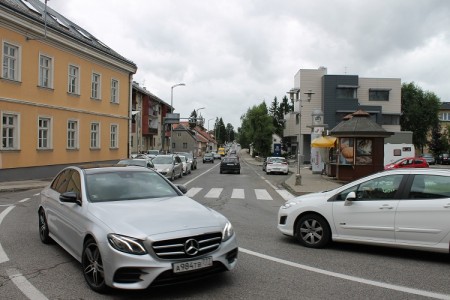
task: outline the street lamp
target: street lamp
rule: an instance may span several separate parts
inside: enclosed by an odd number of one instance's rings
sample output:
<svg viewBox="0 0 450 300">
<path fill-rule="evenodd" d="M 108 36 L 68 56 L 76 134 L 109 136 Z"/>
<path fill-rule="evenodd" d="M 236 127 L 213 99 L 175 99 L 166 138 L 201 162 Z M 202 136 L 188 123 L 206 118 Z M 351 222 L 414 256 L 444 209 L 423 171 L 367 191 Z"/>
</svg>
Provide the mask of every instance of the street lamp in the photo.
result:
<svg viewBox="0 0 450 300">
<path fill-rule="evenodd" d="M 172 114 L 174 110 L 173 105 L 173 89 L 176 87 L 181 86 L 185 86 L 185 83 L 180 83 L 173 85 L 171 88 L 171 112 Z M 173 127 L 171 123 L 170 126 L 170 147 L 169 147 L 171 154 L 173 151 L 172 146 L 172 135 Z"/>
<path fill-rule="evenodd" d="M 302 104 L 302 100 L 299 94 L 300 90 L 299 88 L 292 88 L 288 93 L 290 96 L 290 100 L 294 100 L 299 102 L 299 111 L 297 115 L 298 119 L 299 127 L 298 144 L 297 151 L 297 171 L 295 185 L 302 185 L 301 169 L 301 165 L 303 162 L 303 139 L 301 131 L 301 122 Z M 312 91 L 313 90 L 307 90 L 309 91 L 303 94 L 309 95 L 308 96 L 307 101 L 310 102 L 311 100 L 311 96 L 316 93 L 312 92 Z"/>
<path fill-rule="evenodd" d="M 195 121 L 196 125 L 199 125 L 198 120 L 199 119 L 198 112 L 200 110 L 205 109 L 205 107 L 200 107 L 202 108 L 195 109 L 196 113 L 196 123 Z"/>
</svg>

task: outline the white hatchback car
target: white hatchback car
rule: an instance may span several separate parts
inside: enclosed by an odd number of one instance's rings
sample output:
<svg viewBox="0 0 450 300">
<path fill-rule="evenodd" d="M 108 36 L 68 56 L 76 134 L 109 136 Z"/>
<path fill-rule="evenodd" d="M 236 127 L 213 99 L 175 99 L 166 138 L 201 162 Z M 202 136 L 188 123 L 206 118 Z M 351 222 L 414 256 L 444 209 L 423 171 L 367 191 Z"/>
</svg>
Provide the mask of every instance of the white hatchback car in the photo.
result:
<svg viewBox="0 0 450 300">
<path fill-rule="evenodd" d="M 280 207 L 278 214 L 278 229 L 284 234 L 296 237 L 299 243 L 307 247 L 316 248 L 324 247 L 331 241 L 340 241 L 362 243 L 449 253 L 450 249 L 450 172 L 445 170 L 429 169 L 397 169 L 374 174 L 347 184 L 334 190 L 308 194 L 290 200 Z"/>
<path fill-rule="evenodd" d="M 275 173 L 279 173 L 288 174 L 289 170 L 289 168 L 287 160 L 283 157 L 267 157 L 263 164 L 263 171 L 265 171 L 267 175 L 268 174 Z"/>
</svg>

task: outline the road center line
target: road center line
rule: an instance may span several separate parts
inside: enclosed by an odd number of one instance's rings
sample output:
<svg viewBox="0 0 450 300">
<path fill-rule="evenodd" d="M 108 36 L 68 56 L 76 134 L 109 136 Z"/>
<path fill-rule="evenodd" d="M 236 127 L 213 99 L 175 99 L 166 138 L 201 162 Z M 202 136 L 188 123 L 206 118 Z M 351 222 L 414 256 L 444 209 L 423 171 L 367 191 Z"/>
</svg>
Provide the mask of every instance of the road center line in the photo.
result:
<svg viewBox="0 0 450 300">
<path fill-rule="evenodd" d="M 244 253 L 268 260 L 286 265 L 300 269 L 338 278 L 352 281 L 374 286 L 384 288 L 416 295 L 428 297 L 438 299 L 450 300 L 450 295 L 443 294 L 426 291 L 407 287 L 403 286 L 385 283 L 361 278 L 334 272 L 312 267 L 305 265 L 292 262 L 274 257 L 266 255 L 239 247 L 239 251 Z"/>
<path fill-rule="evenodd" d="M 9 259 L 2 247 L 0 242 L 0 263 L 3 263 L 8 261 Z M 14 206 L 10 206 L 5 209 L 5 210 L 0 213 L 0 226 L 3 220 L 9 212 L 13 209 L 14 209 Z"/>
</svg>

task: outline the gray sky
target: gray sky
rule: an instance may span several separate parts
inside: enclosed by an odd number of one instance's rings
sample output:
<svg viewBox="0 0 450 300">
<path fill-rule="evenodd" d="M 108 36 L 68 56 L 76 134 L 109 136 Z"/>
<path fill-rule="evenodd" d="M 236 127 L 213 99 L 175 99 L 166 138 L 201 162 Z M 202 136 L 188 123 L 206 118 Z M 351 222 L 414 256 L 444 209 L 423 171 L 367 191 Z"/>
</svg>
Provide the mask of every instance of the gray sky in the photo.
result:
<svg viewBox="0 0 450 300">
<path fill-rule="evenodd" d="M 402 82 L 414 82 L 425 90 L 432 91 L 444 102 L 450 101 L 450 0 L 338 0 L 332 1 L 314 0 L 109 0 L 49 0 L 48 5 L 92 34 L 120 54 L 136 63 L 139 68 L 133 79 L 170 105 L 171 86 L 182 82 L 187 85 L 174 88 L 173 105 L 182 118 L 188 117 L 193 110 L 206 107 L 198 112 L 205 118 L 207 128 L 209 119 L 222 117 L 225 124 L 231 123 L 236 131 L 240 124 L 240 118 L 251 107 L 265 101 L 268 107 L 275 97 L 282 99 L 293 86 L 293 77 L 299 69 L 316 69 L 321 66 L 327 67 L 329 74 L 350 74 L 362 77 L 401 78 Z M 214 119 L 208 125 L 213 128 Z"/>
</svg>

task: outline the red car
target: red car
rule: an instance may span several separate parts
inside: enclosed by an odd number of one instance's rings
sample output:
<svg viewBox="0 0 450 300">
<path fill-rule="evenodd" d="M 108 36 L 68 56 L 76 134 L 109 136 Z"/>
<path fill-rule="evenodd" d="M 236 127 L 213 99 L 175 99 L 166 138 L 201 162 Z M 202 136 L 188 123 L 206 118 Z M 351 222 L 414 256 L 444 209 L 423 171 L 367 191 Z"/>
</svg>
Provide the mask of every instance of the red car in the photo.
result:
<svg viewBox="0 0 450 300">
<path fill-rule="evenodd" d="M 408 158 L 403 158 L 396 161 L 385 166 L 385 170 L 393 169 L 398 168 L 427 168 L 430 166 L 429 165 L 425 159 L 420 157 L 406 157 Z"/>
</svg>

